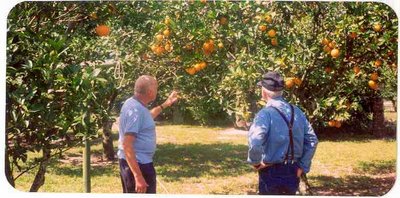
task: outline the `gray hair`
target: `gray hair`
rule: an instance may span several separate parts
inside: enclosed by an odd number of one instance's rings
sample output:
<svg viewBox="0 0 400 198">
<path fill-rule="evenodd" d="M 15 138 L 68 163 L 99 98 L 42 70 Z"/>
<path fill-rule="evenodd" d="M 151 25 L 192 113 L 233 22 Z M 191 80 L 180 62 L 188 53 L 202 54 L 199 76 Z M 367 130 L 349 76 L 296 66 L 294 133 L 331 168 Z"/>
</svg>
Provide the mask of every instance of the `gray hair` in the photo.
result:
<svg viewBox="0 0 400 198">
<path fill-rule="evenodd" d="M 157 81 L 154 77 L 147 75 L 141 75 L 135 82 L 134 88 L 134 92 L 135 96 L 137 94 L 142 95 L 146 94 L 151 87 L 155 85 L 157 85 Z"/>
<path fill-rule="evenodd" d="M 267 89 L 263 87 L 262 86 L 262 90 L 266 92 L 265 93 L 271 98 L 274 98 L 281 97 L 283 93 L 283 91 L 272 91 Z"/>
</svg>

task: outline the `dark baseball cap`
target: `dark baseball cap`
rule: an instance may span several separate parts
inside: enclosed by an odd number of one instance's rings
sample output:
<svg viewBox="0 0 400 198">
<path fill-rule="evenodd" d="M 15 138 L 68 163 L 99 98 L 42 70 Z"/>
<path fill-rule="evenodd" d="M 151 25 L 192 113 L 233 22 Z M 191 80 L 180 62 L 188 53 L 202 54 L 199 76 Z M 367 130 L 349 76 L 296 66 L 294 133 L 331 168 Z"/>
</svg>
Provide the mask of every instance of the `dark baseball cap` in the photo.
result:
<svg viewBox="0 0 400 198">
<path fill-rule="evenodd" d="M 284 80 L 279 73 L 274 71 L 271 71 L 266 73 L 262 76 L 262 80 L 257 83 L 258 86 L 261 86 L 271 91 L 279 91 L 283 90 L 284 86 Z"/>
</svg>

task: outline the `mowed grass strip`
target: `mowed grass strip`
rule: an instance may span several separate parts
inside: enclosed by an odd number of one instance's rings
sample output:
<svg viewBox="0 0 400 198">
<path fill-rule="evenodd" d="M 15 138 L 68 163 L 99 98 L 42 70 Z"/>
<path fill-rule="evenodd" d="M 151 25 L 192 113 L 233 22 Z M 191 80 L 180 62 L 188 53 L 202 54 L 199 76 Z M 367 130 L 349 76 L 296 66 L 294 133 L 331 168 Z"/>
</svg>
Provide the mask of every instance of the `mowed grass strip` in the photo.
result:
<svg viewBox="0 0 400 198">
<path fill-rule="evenodd" d="M 182 125 L 162 125 L 157 127 L 157 151 L 154 160 L 158 176 L 158 184 L 157 189 L 160 194 L 255 194 L 257 186 L 257 173 L 246 163 L 247 153 L 247 133 L 229 129 Z M 392 186 L 395 178 L 396 150 L 396 141 L 375 139 L 363 136 L 355 136 L 349 135 L 341 140 L 321 139 L 313 162 L 311 171 L 308 176 L 313 192 L 318 195 L 384 195 Z M 66 160 L 52 162 L 47 172 L 45 185 L 39 190 L 43 192 L 83 192 L 82 167 L 81 163 L 82 147 L 76 147 L 65 153 Z M 118 162 L 108 163 L 101 161 L 101 142 L 97 141 L 92 147 L 92 193 L 122 193 L 119 175 Z M 27 192 L 34 175 L 30 173 L 20 178 L 16 183 L 17 189 Z M 117 147 L 117 138 L 113 145 Z"/>
</svg>

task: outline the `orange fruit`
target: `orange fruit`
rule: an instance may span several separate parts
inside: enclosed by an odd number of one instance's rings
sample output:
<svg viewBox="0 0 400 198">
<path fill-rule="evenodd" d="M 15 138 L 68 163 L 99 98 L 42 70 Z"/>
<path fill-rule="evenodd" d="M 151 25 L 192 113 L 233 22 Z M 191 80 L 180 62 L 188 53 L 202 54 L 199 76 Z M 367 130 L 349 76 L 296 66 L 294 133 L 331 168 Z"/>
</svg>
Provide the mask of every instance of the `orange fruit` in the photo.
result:
<svg viewBox="0 0 400 198">
<path fill-rule="evenodd" d="M 164 48 L 160 46 L 158 46 L 157 48 L 156 46 L 155 53 L 157 55 L 162 55 L 164 52 Z"/>
<path fill-rule="evenodd" d="M 393 51 L 389 50 L 387 53 L 388 56 L 393 56 L 394 52 L 393 54 Z"/>
<path fill-rule="evenodd" d="M 337 48 L 333 49 L 330 53 L 333 58 L 337 58 L 338 57 L 340 53 L 339 49 L 335 49 Z"/>
<path fill-rule="evenodd" d="M 169 37 L 170 36 L 170 32 L 169 29 L 167 29 L 163 31 L 163 35 L 166 37 Z"/>
<path fill-rule="evenodd" d="M 263 32 L 266 31 L 267 27 L 268 26 L 262 25 L 260 25 L 259 28 L 259 30 Z"/>
<path fill-rule="evenodd" d="M 200 2 L 204 4 L 207 3 L 207 0 L 200 0 Z"/>
<path fill-rule="evenodd" d="M 357 74 L 360 72 L 360 67 L 356 66 L 354 66 L 353 69 L 354 73 Z"/>
<path fill-rule="evenodd" d="M 373 30 L 377 32 L 380 32 L 382 28 L 381 24 L 379 23 L 377 23 L 373 25 Z"/>
<path fill-rule="evenodd" d="M 336 122 L 335 120 L 331 120 L 328 122 L 328 126 L 333 127 L 335 126 Z"/>
<path fill-rule="evenodd" d="M 278 44 L 278 42 L 276 38 L 272 38 L 271 40 L 271 44 L 274 46 L 277 46 Z"/>
<path fill-rule="evenodd" d="M 157 46 L 155 45 L 153 45 L 150 47 L 153 52 L 155 53 Z"/>
<path fill-rule="evenodd" d="M 272 29 L 268 31 L 268 36 L 271 37 L 275 37 L 276 35 L 276 31 L 273 29 Z"/>
<path fill-rule="evenodd" d="M 376 60 L 374 63 L 375 67 L 380 67 L 382 65 L 382 61 L 380 60 Z"/>
<path fill-rule="evenodd" d="M 330 53 L 332 49 L 328 46 L 324 46 L 323 50 L 325 51 L 323 52 Z"/>
<path fill-rule="evenodd" d="M 325 67 L 325 69 L 324 69 L 326 73 L 331 73 L 332 72 L 332 68 L 328 66 L 329 67 Z"/>
<path fill-rule="evenodd" d="M 265 21 L 269 23 L 272 23 L 272 17 L 270 15 L 266 15 L 268 16 L 265 16 Z"/>
<path fill-rule="evenodd" d="M 336 120 L 335 122 L 335 126 L 336 128 L 340 128 L 342 124 L 341 122 Z"/>
<path fill-rule="evenodd" d="M 333 41 L 329 43 L 328 46 L 333 49 L 334 48 L 336 47 L 336 43 L 337 42 Z"/>
<path fill-rule="evenodd" d="M 193 67 L 197 73 L 199 71 L 202 69 L 200 64 L 198 63 L 194 65 Z"/>
<path fill-rule="evenodd" d="M 351 39 L 355 39 L 357 37 L 357 33 L 355 32 L 351 32 L 349 35 L 349 36 Z"/>
<path fill-rule="evenodd" d="M 330 43 L 328 39 L 326 38 L 322 38 L 324 39 L 320 42 L 324 45 L 328 45 Z"/>
<path fill-rule="evenodd" d="M 371 74 L 370 77 L 371 80 L 376 81 L 378 80 L 379 76 L 377 72 L 375 72 Z"/>
<path fill-rule="evenodd" d="M 292 86 L 293 88 L 294 82 L 293 78 L 289 78 L 285 81 L 285 85 L 289 90 Z"/>
<path fill-rule="evenodd" d="M 209 40 L 209 41 L 204 43 L 203 46 L 203 50 L 206 55 L 210 55 L 214 50 L 214 42 L 213 40 Z"/>
<path fill-rule="evenodd" d="M 224 47 L 223 43 L 218 43 L 218 46 L 220 49 Z"/>
<path fill-rule="evenodd" d="M 166 26 L 170 25 L 170 21 L 171 21 L 169 17 L 167 16 L 164 20 L 165 25 L 168 25 Z"/>
<path fill-rule="evenodd" d="M 164 47 L 166 51 L 170 51 L 172 48 L 170 44 L 166 44 Z"/>
<path fill-rule="evenodd" d="M 298 86 L 300 86 L 302 82 L 302 80 L 301 79 L 296 77 L 295 79 L 294 77 L 294 83 Z"/>
<path fill-rule="evenodd" d="M 159 34 L 157 35 L 156 36 L 156 40 L 160 42 L 163 40 L 164 36 L 160 34 Z"/>
<path fill-rule="evenodd" d="M 219 21 L 220 25 L 224 25 L 228 24 L 228 19 L 225 17 L 221 17 Z"/>
<path fill-rule="evenodd" d="M 369 83 L 368 84 L 371 89 L 377 90 L 378 89 L 378 85 L 375 81 L 371 80 L 367 82 Z"/>
<path fill-rule="evenodd" d="M 187 68 L 185 69 L 188 74 L 193 75 L 196 73 L 196 69 L 192 67 L 191 68 Z"/>
<path fill-rule="evenodd" d="M 203 61 L 199 63 L 200 68 L 203 69 L 207 66 L 207 63 Z"/>
<path fill-rule="evenodd" d="M 95 29 L 96 34 L 99 36 L 108 36 L 110 32 L 110 28 L 106 25 L 98 25 Z"/>
</svg>

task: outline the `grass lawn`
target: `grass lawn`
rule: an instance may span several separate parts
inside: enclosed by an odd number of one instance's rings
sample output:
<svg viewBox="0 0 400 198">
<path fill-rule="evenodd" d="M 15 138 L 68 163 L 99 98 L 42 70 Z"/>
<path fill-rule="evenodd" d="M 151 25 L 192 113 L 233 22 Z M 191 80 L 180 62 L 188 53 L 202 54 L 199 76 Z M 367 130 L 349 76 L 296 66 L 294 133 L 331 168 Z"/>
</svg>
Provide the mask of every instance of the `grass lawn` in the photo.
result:
<svg viewBox="0 0 400 198">
<path fill-rule="evenodd" d="M 255 194 L 257 186 L 257 173 L 245 162 L 247 155 L 247 138 L 246 134 L 223 128 L 212 128 L 196 126 L 176 125 L 162 125 L 157 127 L 157 138 L 158 146 L 154 162 L 156 166 L 159 182 L 157 188 L 158 193 L 165 194 Z M 384 195 L 393 185 L 395 180 L 396 162 L 396 139 L 385 140 L 351 134 L 339 140 L 321 139 L 308 178 L 315 195 Z M 52 162 L 48 170 L 45 183 L 39 191 L 43 192 L 83 192 L 82 169 L 81 161 L 82 147 L 78 147 L 66 152 L 64 160 Z M 101 143 L 92 146 L 92 193 L 122 193 L 118 166 L 117 162 L 109 163 L 101 161 Z M 33 172 L 18 179 L 16 183 L 17 190 L 28 191 L 30 183 L 33 179 Z M 115 139 L 114 146 L 118 143 Z"/>
</svg>

